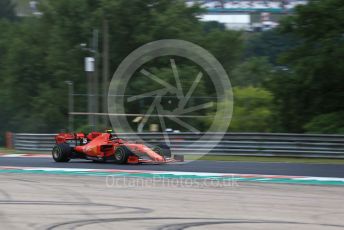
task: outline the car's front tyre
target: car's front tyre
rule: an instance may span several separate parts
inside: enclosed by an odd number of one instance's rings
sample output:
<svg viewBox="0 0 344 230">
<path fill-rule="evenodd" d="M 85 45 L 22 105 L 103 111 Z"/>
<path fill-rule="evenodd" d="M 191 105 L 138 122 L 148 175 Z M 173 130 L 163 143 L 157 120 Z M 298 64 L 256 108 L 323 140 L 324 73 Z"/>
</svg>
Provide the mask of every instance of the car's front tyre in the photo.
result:
<svg viewBox="0 0 344 230">
<path fill-rule="evenodd" d="M 127 162 L 129 155 L 130 157 L 131 151 L 125 146 L 120 146 L 115 150 L 114 159 L 115 163 L 119 164 L 123 164 Z"/>
<path fill-rule="evenodd" d="M 155 152 L 164 157 L 171 158 L 171 150 L 169 146 L 165 144 L 159 144 L 155 146 L 151 149 Z"/>
</svg>

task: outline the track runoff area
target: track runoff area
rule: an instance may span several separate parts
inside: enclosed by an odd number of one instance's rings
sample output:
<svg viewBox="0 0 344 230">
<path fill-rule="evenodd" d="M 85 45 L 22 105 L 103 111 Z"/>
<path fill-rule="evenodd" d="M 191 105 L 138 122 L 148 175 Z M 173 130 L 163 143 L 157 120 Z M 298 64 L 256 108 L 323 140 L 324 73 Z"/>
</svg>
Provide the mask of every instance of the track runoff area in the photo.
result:
<svg viewBox="0 0 344 230">
<path fill-rule="evenodd" d="M 183 164 L 149 165 L 123 165 L 90 163 L 82 160 L 73 160 L 69 163 L 54 163 L 50 155 L 24 154 L 2 154 L 0 158 L 0 216 L 2 229 L 157 229 L 298 229 L 344 229 L 344 181 L 342 165 L 323 165 L 264 163 L 224 162 L 196 161 Z"/>
</svg>

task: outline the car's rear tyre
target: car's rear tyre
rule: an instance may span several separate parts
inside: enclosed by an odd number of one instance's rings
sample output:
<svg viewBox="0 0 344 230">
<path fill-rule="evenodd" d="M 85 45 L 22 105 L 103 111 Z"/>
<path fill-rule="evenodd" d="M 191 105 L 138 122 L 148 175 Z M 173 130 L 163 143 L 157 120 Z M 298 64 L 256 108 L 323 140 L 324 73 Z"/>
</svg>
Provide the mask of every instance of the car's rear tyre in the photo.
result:
<svg viewBox="0 0 344 230">
<path fill-rule="evenodd" d="M 129 155 L 130 157 L 131 152 L 126 146 L 120 146 L 115 150 L 114 159 L 115 163 L 120 164 L 128 163 L 127 162 Z"/>
<path fill-rule="evenodd" d="M 63 144 L 59 144 L 55 145 L 52 151 L 52 156 L 56 163 L 57 162 L 66 162 L 70 161 L 70 156 L 71 158 L 72 152 L 71 148 L 68 144 L 64 143 L 61 143 Z"/>
<path fill-rule="evenodd" d="M 162 156 L 169 158 L 171 157 L 171 151 L 169 146 L 165 144 L 160 144 L 158 145 L 157 145 L 153 147 L 153 151 L 157 153 Z"/>
</svg>

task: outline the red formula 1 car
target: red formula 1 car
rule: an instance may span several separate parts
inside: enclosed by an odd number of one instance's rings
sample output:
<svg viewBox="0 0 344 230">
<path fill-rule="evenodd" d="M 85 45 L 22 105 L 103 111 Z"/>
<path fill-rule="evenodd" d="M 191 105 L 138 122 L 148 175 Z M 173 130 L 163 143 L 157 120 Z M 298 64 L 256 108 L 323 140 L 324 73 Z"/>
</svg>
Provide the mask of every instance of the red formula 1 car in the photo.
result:
<svg viewBox="0 0 344 230">
<path fill-rule="evenodd" d="M 104 133 L 96 132 L 92 132 L 87 135 L 83 133 L 60 133 L 55 138 L 56 144 L 53 148 L 52 153 L 53 159 L 57 162 L 67 162 L 71 159 L 85 159 L 92 160 L 95 162 L 100 162 L 113 161 L 120 164 L 131 163 L 131 164 L 144 163 L 163 163 L 176 162 L 176 159 L 172 158 L 170 149 L 167 145 L 163 144 L 149 147 L 146 145 L 134 142 L 130 142 L 119 138 L 110 132 Z"/>
</svg>

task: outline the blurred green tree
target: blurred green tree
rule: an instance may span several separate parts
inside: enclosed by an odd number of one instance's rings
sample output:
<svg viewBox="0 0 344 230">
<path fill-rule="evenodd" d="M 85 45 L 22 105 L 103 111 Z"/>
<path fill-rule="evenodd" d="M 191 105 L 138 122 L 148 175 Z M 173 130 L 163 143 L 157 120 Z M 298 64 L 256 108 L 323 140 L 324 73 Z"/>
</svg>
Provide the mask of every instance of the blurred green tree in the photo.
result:
<svg viewBox="0 0 344 230">
<path fill-rule="evenodd" d="M 320 124 L 319 119 L 325 119 L 328 121 L 321 124 L 331 126 L 334 124 L 339 124 L 337 120 L 333 120 L 331 125 L 326 114 L 339 114 L 344 111 L 344 86 L 343 82 L 344 64 L 344 13 L 344 5 L 342 0 L 330 0 L 326 1 L 312 0 L 307 5 L 296 8 L 295 15 L 286 19 L 282 24 L 281 28 L 284 33 L 297 37 L 301 42 L 297 47 L 284 54 L 282 58 L 283 63 L 288 66 L 288 70 L 270 82 L 270 88 L 275 96 L 276 106 L 281 130 L 291 132 L 302 132 L 309 129 L 315 130 L 315 124 L 310 128 L 309 122 Z"/>
<path fill-rule="evenodd" d="M 242 40 L 240 32 L 224 31 L 222 27 L 206 25 L 196 18 L 203 11 L 197 6 L 187 8 L 183 0 L 134 0 L 130 2 L 123 0 L 112 1 L 108 0 L 95 1 L 91 0 L 58 0 L 60 1 L 46 0 L 41 3 L 39 10 L 43 13 L 41 17 L 27 17 L 13 23 L 1 22 L 0 33 L 0 87 L 2 88 L 0 102 L 1 110 L 0 117 L 7 122 L 0 127 L 2 132 L 7 129 L 15 131 L 38 132 L 55 132 L 67 126 L 67 88 L 64 80 L 74 80 L 76 93 L 84 93 L 86 89 L 86 81 L 83 69 L 83 58 L 92 54 L 80 48 L 81 43 L 89 43 L 93 29 L 101 30 L 102 20 L 107 19 L 109 23 L 111 73 L 113 73 L 122 60 L 134 49 L 148 42 L 160 39 L 169 38 L 183 39 L 197 43 L 209 49 L 229 71 L 235 66 L 242 51 Z M 85 111 L 86 99 L 79 98 L 75 100 L 76 111 Z M 167 78 L 165 62 L 157 62 L 157 71 L 162 72 L 162 76 Z M 76 121 L 76 126 L 83 126 L 86 118 L 78 117 Z M 193 80 L 190 70 L 186 69 L 185 81 Z M 138 83 L 147 86 L 144 82 Z"/>
<path fill-rule="evenodd" d="M 233 86 L 240 86 L 242 87 L 247 86 L 262 87 L 264 82 L 268 81 L 273 77 L 274 73 L 274 67 L 271 65 L 266 57 L 253 57 L 244 61 L 236 66 L 231 73 L 230 78 Z"/>
<path fill-rule="evenodd" d="M 315 117 L 309 122 L 306 124 L 304 126 L 305 131 L 309 133 L 326 133 L 324 134 L 339 133 L 344 134 L 344 121 L 343 116 L 344 118 L 344 112 L 335 112 L 333 113 L 323 114 Z"/>
<path fill-rule="evenodd" d="M 12 0 L 1 0 L 0 3 L 0 19 L 7 19 L 12 21 L 16 19 L 15 6 Z"/>
<path fill-rule="evenodd" d="M 259 33 L 256 33 L 252 35 L 248 36 L 248 38 L 245 43 L 245 50 L 244 55 L 246 58 L 255 57 L 266 57 L 268 61 L 272 64 L 277 65 L 281 64 L 279 58 L 281 54 L 297 46 L 301 42 L 295 35 L 291 34 L 285 34 L 281 33 L 280 29 L 278 28 Z"/>
<path fill-rule="evenodd" d="M 248 87 L 233 87 L 234 101 L 233 116 L 229 127 L 229 131 L 254 132 L 268 132 L 273 130 L 271 124 L 273 117 L 273 108 L 272 104 L 273 100 L 273 95 L 268 91 L 264 89 L 250 86 Z"/>
<path fill-rule="evenodd" d="M 273 110 L 273 95 L 267 90 L 263 88 L 256 87 L 250 86 L 244 87 L 233 87 L 233 94 L 234 98 L 233 109 L 230 126 L 229 125 L 228 131 L 233 132 L 269 132 L 273 130 L 273 128 L 271 125 L 274 118 L 273 115 L 274 111 Z M 204 119 L 210 125 L 213 121 L 214 112 L 208 113 L 208 117 Z M 221 106 L 222 103 L 233 103 L 229 101 L 220 102 L 217 106 Z"/>
</svg>

